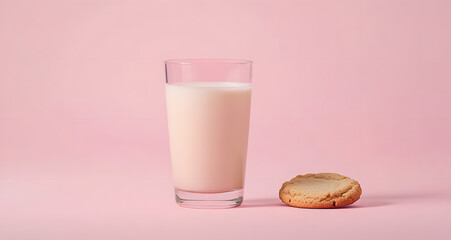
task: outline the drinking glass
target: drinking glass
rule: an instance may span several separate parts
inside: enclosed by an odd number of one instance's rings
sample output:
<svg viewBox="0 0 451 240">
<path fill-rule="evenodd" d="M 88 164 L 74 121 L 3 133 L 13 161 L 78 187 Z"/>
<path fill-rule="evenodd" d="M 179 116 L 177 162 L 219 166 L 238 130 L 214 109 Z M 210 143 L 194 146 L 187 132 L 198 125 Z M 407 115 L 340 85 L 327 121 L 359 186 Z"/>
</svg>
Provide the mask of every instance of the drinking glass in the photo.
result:
<svg viewBox="0 0 451 240">
<path fill-rule="evenodd" d="M 181 206 L 197 208 L 225 208 L 239 206 L 243 200 L 243 189 L 245 174 L 251 102 L 251 84 L 252 62 L 247 60 L 216 60 L 199 59 L 195 60 L 165 60 L 166 78 L 166 99 L 171 159 L 176 202 Z"/>
</svg>

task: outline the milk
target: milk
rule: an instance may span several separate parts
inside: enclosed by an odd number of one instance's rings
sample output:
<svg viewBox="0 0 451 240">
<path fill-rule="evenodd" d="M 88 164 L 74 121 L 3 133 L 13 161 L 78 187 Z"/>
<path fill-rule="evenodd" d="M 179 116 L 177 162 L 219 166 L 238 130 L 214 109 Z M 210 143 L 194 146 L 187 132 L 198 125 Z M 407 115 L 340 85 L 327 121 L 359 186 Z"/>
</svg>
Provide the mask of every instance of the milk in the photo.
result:
<svg viewBox="0 0 451 240">
<path fill-rule="evenodd" d="M 212 193 L 224 192 L 243 188 L 244 176 L 247 152 L 251 98 L 251 83 L 223 82 L 180 82 L 176 83 L 166 84 L 166 96 L 171 156 L 174 183 L 176 188 L 180 190 L 195 192 Z"/>
</svg>

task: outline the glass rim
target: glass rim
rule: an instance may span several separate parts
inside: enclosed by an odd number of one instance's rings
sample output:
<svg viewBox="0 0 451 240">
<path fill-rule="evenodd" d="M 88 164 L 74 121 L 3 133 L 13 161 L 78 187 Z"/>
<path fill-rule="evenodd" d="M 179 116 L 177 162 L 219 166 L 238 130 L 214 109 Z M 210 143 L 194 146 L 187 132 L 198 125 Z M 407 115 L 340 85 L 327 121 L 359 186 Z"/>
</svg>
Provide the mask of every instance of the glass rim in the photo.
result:
<svg viewBox="0 0 451 240">
<path fill-rule="evenodd" d="M 183 65 L 192 64 L 213 63 L 228 64 L 251 64 L 254 62 L 250 60 L 236 59 L 170 59 L 163 62 L 166 64 L 179 64 Z"/>
</svg>

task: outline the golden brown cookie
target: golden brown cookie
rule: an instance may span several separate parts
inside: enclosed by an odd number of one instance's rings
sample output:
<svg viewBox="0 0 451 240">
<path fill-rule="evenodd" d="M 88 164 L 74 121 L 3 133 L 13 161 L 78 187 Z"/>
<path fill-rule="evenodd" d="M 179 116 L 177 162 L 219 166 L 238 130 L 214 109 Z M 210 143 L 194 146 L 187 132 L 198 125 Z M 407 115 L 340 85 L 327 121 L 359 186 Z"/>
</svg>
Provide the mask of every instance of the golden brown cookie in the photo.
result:
<svg viewBox="0 0 451 240">
<path fill-rule="evenodd" d="M 319 173 L 317 174 L 313 174 L 299 175 L 287 182 L 283 184 L 279 192 L 279 198 L 285 203 L 291 206 L 306 208 L 333 208 L 346 206 L 355 202 L 359 199 L 362 192 L 361 188 L 358 182 L 350 178 L 334 173 Z"/>
</svg>

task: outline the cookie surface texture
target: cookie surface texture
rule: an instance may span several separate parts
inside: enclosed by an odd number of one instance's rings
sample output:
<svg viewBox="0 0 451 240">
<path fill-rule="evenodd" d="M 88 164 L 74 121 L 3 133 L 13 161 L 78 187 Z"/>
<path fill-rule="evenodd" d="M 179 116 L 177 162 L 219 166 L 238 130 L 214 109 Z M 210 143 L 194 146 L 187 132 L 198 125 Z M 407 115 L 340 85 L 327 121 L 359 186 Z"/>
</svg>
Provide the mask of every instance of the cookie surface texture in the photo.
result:
<svg viewBox="0 0 451 240">
<path fill-rule="evenodd" d="M 279 192 L 279 198 L 285 203 L 293 207 L 310 208 L 330 208 L 343 207 L 351 204 L 355 202 L 359 199 L 362 192 L 361 188 L 358 182 L 352 179 L 342 175 L 334 173 L 319 173 L 317 174 L 311 174 L 299 175 L 287 182 L 283 184 Z"/>
</svg>

